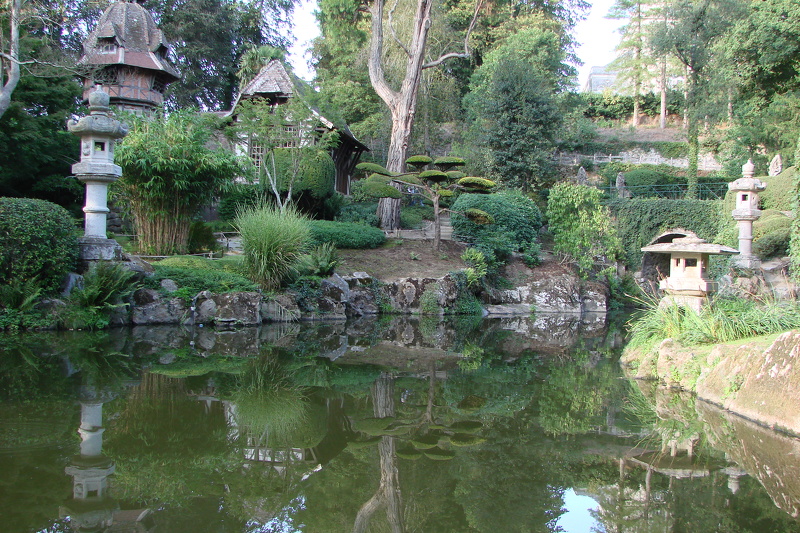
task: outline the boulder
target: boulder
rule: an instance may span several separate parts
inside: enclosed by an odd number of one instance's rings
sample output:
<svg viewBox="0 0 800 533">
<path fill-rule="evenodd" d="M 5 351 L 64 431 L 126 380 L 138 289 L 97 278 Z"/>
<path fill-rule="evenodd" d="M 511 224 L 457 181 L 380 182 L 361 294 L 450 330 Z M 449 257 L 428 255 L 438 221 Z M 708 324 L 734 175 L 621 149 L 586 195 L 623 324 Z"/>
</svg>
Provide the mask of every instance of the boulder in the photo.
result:
<svg viewBox="0 0 800 533">
<path fill-rule="evenodd" d="M 132 325 L 171 324 L 181 324 L 186 317 L 188 312 L 187 305 L 179 298 L 170 298 L 166 299 L 162 298 L 158 291 L 151 289 L 140 289 L 134 292 L 131 319 Z"/>
</svg>

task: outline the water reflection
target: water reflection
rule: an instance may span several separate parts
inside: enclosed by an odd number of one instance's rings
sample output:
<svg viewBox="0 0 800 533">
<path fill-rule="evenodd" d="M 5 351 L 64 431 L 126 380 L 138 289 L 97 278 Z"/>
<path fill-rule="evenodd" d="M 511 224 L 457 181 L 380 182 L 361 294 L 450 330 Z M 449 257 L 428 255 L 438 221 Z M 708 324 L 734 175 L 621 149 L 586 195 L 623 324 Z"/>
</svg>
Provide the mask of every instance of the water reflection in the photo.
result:
<svg viewBox="0 0 800 533">
<path fill-rule="evenodd" d="M 3 338 L 0 380 L 0 511 L 5 531 L 391 531 L 395 532 L 638 531 L 798 531 L 800 461 L 797 441 L 731 417 L 693 399 L 623 379 L 613 357 L 621 345 L 619 332 L 591 320 L 553 317 L 545 319 L 477 320 L 376 320 L 342 324 L 292 324 L 227 332 L 210 329 L 148 328 L 93 334 L 43 334 Z M 566 519 L 578 500 L 596 502 L 577 524 Z"/>
</svg>

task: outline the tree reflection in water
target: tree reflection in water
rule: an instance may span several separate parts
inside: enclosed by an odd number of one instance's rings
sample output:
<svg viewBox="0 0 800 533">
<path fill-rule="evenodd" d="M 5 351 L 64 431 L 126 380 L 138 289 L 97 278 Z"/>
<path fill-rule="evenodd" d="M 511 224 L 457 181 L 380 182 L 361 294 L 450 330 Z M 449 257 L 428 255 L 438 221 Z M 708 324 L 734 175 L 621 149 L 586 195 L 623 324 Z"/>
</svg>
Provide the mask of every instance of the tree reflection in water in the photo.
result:
<svg viewBox="0 0 800 533">
<path fill-rule="evenodd" d="M 0 373 L 0 511 L 6 531 L 64 531 L 68 523 L 57 514 L 60 504 L 75 521 L 89 498 L 109 503 L 114 523 L 150 508 L 149 521 L 139 526 L 178 533 L 202 530 L 373 531 L 478 532 L 557 531 L 566 489 L 596 499 L 595 527 L 607 531 L 798 531 L 800 456 L 798 441 L 728 416 L 693 399 L 623 380 L 614 361 L 615 335 L 594 329 L 583 341 L 553 328 L 554 322 L 519 319 L 467 325 L 403 319 L 384 325 L 359 323 L 361 338 L 346 324 L 298 325 L 280 331 L 203 332 L 203 337 L 181 329 L 109 333 L 105 337 L 40 335 L 16 353 L 7 342 Z M 90 468 L 107 468 L 109 460 L 117 470 L 105 478 L 108 485 L 77 491 L 73 482 Z M 102 390 L 102 423 L 90 415 Z M 102 433 L 102 453 L 91 446 Z M 203 348 L 186 347 L 191 338 Z M 86 439 L 75 439 L 79 427 Z"/>
</svg>

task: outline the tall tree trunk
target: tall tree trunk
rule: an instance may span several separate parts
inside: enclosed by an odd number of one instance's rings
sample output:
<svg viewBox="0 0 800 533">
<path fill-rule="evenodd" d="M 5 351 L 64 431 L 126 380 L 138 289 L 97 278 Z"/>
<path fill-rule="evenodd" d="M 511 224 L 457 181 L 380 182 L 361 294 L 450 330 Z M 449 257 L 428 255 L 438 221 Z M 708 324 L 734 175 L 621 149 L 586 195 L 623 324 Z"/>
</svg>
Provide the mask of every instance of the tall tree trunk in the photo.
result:
<svg viewBox="0 0 800 533">
<path fill-rule="evenodd" d="M 666 74 L 667 60 L 665 56 L 661 65 L 660 88 L 660 128 L 665 130 L 667 123 L 667 78 Z"/>
<path fill-rule="evenodd" d="M 400 533 L 404 531 L 403 522 L 402 503 L 396 458 L 394 437 L 384 436 L 378 445 L 380 460 L 381 477 L 379 487 L 375 494 L 360 508 L 355 520 L 353 533 L 365 533 L 372 515 L 382 507 L 386 507 L 387 517 L 392 533 Z M 394 398 L 394 378 L 389 376 L 381 376 L 372 385 L 373 412 L 376 418 L 394 417 L 395 413 Z"/>
<path fill-rule="evenodd" d="M 0 118 L 11 104 L 11 96 L 19 81 L 20 77 L 19 52 L 19 30 L 22 0 L 10 0 L 9 29 L 9 46 L 7 54 L 3 53 L 0 47 L 0 83 L 2 83 L 2 87 L 0 87 Z"/>
<path fill-rule="evenodd" d="M 637 43 L 635 51 L 635 61 L 634 92 L 632 125 L 635 129 L 639 124 L 642 77 L 641 66 L 642 46 L 642 16 L 641 3 L 637 1 L 636 10 Z"/>
<path fill-rule="evenodd" d="M 688 69 L 690 76 L 687 77 L 686 106 L 687 110 L 686 114 L 687 128 L 688 154 L 687 187 L 686 199 L 696 199 L 698 190 L 698 171 L 699 149 L 699 129 L 698 118 L 695 116 L 691 116 L 689 110 L 696 110 L 697 100 L 697 96 L 698 72 L 693 69 Z"/>
<path fill-rule="evenodd" d="M 470 26 L 466 33 L 463 53 L 448 53 L 429 63 L 424 62 L 428 34 L 431 23 L 430 16 L 433 0 L 417 0 L 417 6 L 412 27 L 409 47 L 403 47 L 407 57 L 405 74 L 399 90 L 392 89 L 387 82 L 382 64 L 383 48 L 384 0 L 374 0 L 371 9 L 371 35 L 368 68 L 371 85 L 390 110 L 392 118 L 392 127 L 386 167 L 390 171 L 403 172 L 416 111 L 418 93 L 424 69 L 438 66 L 449 58 L 462 57 L 469 57 L 468 40 L 478 14 L 481 0 L 478 1 Z M 399 200 L 381 199 L 378 216 L 383 229 L 396 229 L 400 228 Z"/>
</svg>

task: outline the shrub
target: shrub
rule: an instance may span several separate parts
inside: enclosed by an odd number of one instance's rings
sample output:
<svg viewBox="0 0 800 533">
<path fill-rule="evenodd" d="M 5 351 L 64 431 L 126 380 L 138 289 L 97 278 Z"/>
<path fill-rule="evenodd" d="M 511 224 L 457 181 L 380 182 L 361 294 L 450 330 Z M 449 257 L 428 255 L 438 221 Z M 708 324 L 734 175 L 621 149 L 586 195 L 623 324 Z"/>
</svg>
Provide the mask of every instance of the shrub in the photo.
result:
<svg viewBox="0 0 800 533">
<path fill-rule="evenodd" d="M 216 252 L 221 248 L 214 234 L 213 228 L 209 225 L 201 221 L 195 221 L 190 225 L 188 240 L 188 252 L 193 253 Z"/>
<path fill-rule="evenodd" d="M 536 242 L 539 230 L 542 225 L 542 215 L 535 203 L 519 191 L 511 190 L 489 195 L 475 194 L 461 194 L 451 207 L 453 212 L 451 219 L 455 235 L 460 239 L 480 248 L 487 256 L 490 261 L 492 256 L 506 257 L 509 253 L 522 250 L 532 242 Z M 478 209 L 489 214 L 495 223 L 479 225 L 463 214 L 471 209 Z"/>
<path fill-rule="evenodd" d="M 224 221 L 233 221 L 238 211 L 246 207 L 255 206 L 264 199 L 264 193 L 258 186 L 250 184 L 237 184 L 232 186 L 221 195 L 217 209 L 218 216 Z"/>
<path fill-rule="evenodd" d="M 158 289 L 163 279 L 172 279 L 179 287 L 178 296 L 190 299 L 200 292 L 206 290 L 215 293 L 256 291 L 259 286 L 241 275 L 231 272 L 201 268 L 179 267 L 162 265 L 163 261 L 154 264 L 155 274 L 145 279 L 143 283 L 146 287 Z"/>
<path fill-rule="evenodd" d="M 554 250 L 567 256 L 575 262 L 582 276 L 589 274 L 598 261 L 607 264 L 614 263 L 621 251 L 621 243 L 616 230 L 612 224 L 609 210 L 600 203 L 601 193 L 598 189 L 586 186 L 567 183 L 560 183 L 552 188 L 548 197 L 547 213 L 550 230 L 554 238 Z"/>
<path fill-rule="evenodd" d="M 401 209 L 401 227 L 404 229 L 416 229 L 422 227 L 424 219 L 432 221 L 434 218 L 433 208 L 425 205 L 421 205 L 419 206 L 409 206 Z"/>
<path fill-rule="evenodd" d="M 299 276 L 315 276 L 326 277 L 332 275 L 339 262 L 337 255 L 335 246 L 331 243 L 325 243 L 316 247 L 308 254 L 300 256 L 295 266 L 295 270 Z"/>
<path fill-rule="evenodd" d="M 768 259 L 776 257 L 784 257 L 788 255 L 791 235 L 790 227 L 787 226 L 770 233 L 753 242 L 752 249 L 753 253 L 762 259 Z"/>
<path fill-rule="evenodd" d="M 336 248 L 357 249 L 364 249 L 375 248 L 383 244 L 386 239 L 385 234 L 380 229 L 362 224 L 331 221 L 311 221 L 310 226 L 312 242 L 316 245 L 327 243 L 332 243 Z"/>
<path fill-rule="evenodd" d="M 0 198 L 0 284 L 5 284 L 17 279 L 25 281 L 37 278 L 44 292 L 52 292 L 58 290 L 65 275 L 73 269 L 78 256 L 78 246 L 74 221 L 65 208 L 43 200 L 14 198 Z"/>
<path fill-rule="evenodd" d="M 376 214 L 377 210 L 377 202 L 360 202 L 347 204 L 343 206 L 336 217 L 336 221 L 342 222 L 366 224 L 370 226 L 379 227 L 380 221 Z"/>
<path fill-rule="evenodd" d="M 283 212 L 273 207 L 264 204 L 243 209 L 236 217 L 235 224 L 241 235 L 244 254 L 244 268 L 250 278 L 269 290 L 277 289 L 281 283 L 292 271 L 294 264 L 308 246 L 310 237 L 308 220 L 292 207 L 286 208 Z"/>
<path fill-rule="evenodd" d="M 795 187 L 795 181 L 797 177 L 797 167 L 789 167 L 776 176 L 766 177 L 759 178 L 767 184 L 766 189 L 760 193 L 761 204 L 763 209 L 775 209 L 781 211 L 791 211 L 793 208 L 793 199 Z"/>
<path fill-rule="evenodd" d="M 316 199 L 324 199 L 334 194 L 335 176 L 335 164 L 327 151 L 319 150 L 304 152 L 300 156 L 300 160 L 296 161 L 298 154 L 296 150 L 291 148 L 275 148 L 274 152 L 275 160 L 275 169 L 278 176 L 292 176 L 293 168 L 297 164 L 297 178 L 293 185 L 293 194 L 307 193 Z M 281 192 L 288 192 L 288 183 L 280 182 Z M 264 182 L 263 187 L 268 186 Z"/>
</svg>

